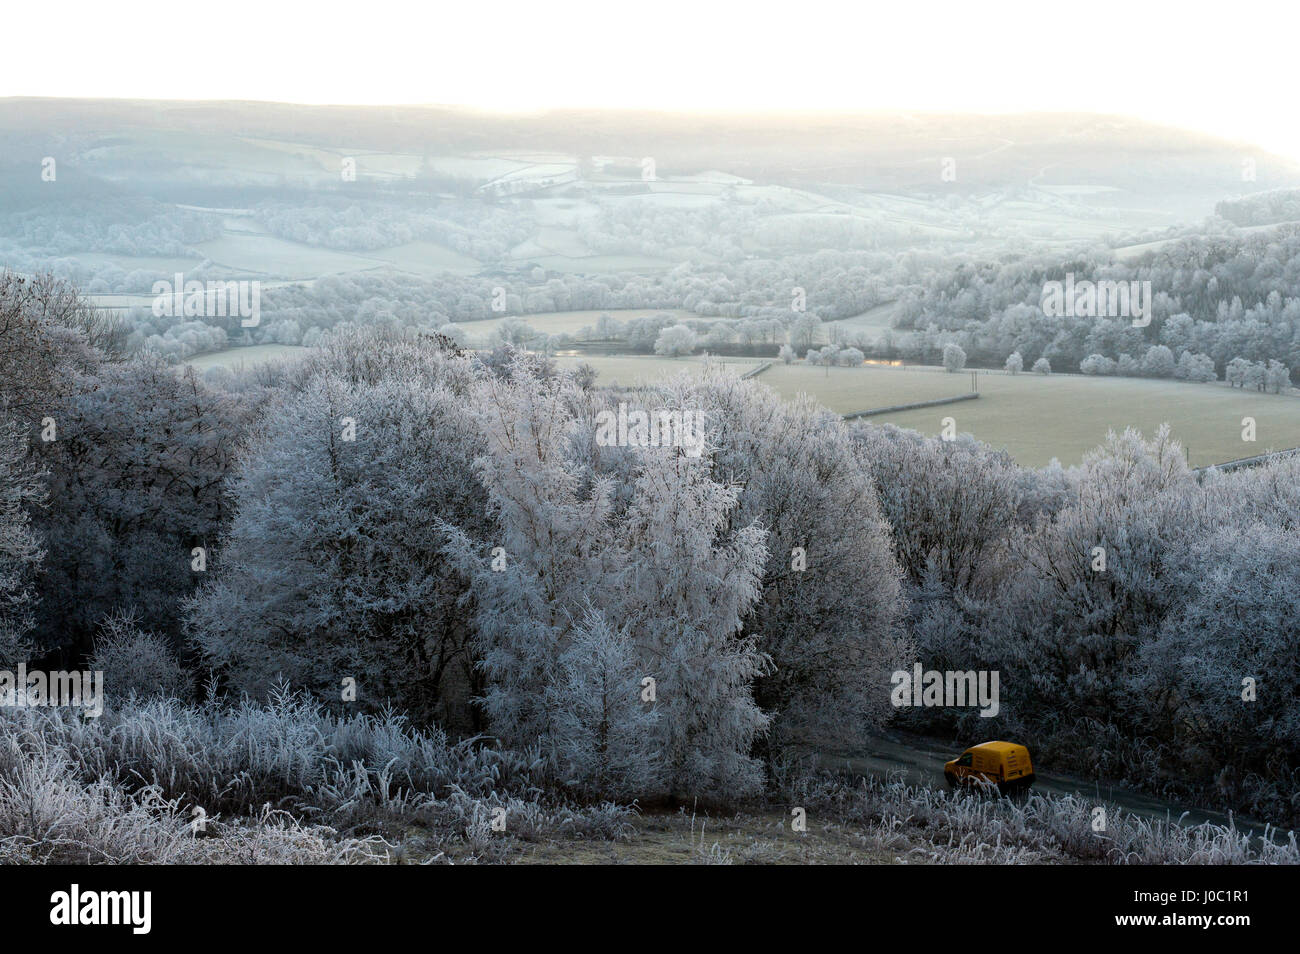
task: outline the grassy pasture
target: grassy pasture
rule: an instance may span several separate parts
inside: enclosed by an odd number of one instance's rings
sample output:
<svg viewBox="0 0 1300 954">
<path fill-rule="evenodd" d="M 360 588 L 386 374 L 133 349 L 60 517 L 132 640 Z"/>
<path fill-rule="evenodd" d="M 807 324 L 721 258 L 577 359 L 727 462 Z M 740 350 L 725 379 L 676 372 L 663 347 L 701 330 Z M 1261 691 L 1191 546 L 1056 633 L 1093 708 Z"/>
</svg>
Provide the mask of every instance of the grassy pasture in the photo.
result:
<svg viewBox="0 0 1300 954">
<path fill-rule="evenodd" d="M 220 238 L 201 243 L 195 246 L 203 255 L 221 266 L 254 275 L 272 275 L 295 279 L 316 278 L 324 275 L 361 271 L 384 266 L 382 262 L 360 254 L 310 246 L 262 234 L 241 233 L 224 235 Z"/>
<path fill-rule="evenodd" d="M 222 366 L 234 370 L 242 366 L 247 367 L 272 361 L 300 357 L 308 353 L 308 349 L 293 345 L 275 344 L 267 344 L 229 348 L 192 357 L 183 362 L 202 372 L 214 367 Z"/>
<path fill-rule="evenodd" d="M 980 400 L 870 417 L 872 423 L 891 423 L 933 435 L 940 433 L 943 417 L 954 417 L 957 429 L 1009 452 L 1021 465 L 1040 466 L 1055 458 L 1067 465 L 1080 462 L 1084 452 L 1100 443 L 1108 430 L 1133 426 L 1150 435 L 1164 421 L 1188 450 L 1192 465 L 1201 466 L 1300 445 L 1300 398 L 1236 390 L 1217 384 L 1189 384 L 1178 381 L 1065 375 L 980 373 L 978 377 Z M 838 413 L 953 396 L 970 391 L 970 373 L 949 374 L 937 369 L 879 367 L 827 368 L 776 364 L 756 379 L 788 397 L 803 391 Z M 1252 444 L 1241 440 L 1242 419 L 1248 415 L 1257 421 L 1257 440 Z"/>
<path fill-rule="evenodd" d="M 824 322 L 819 335 L 819 341 L 824 344 L 829 341 L 829 329 L 835 327 L 853 337 L 875 342 L 880 341 L 891 328 L 891 320 L 897 307 L 897 302 L 885 302 L 855 316 Z"/>
</svg>

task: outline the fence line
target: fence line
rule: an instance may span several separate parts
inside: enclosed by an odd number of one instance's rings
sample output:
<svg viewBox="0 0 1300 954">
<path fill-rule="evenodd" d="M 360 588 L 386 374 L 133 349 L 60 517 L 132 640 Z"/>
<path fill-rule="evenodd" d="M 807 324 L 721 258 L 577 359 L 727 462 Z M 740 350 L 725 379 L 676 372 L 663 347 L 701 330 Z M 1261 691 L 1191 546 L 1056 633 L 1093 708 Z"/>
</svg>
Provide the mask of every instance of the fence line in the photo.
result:
<svg viewBox="0 0 1300 954">
<path fill-rule="evenodd" d="M 848 420 L 875 415 L 943 405 L 977 399 L 981 396 L 977 393 L 969 393 L 958 396 L 904 404 L 880 407 L 861 411 L 852 412 L 841 415 L 843 420 Z"/>
</svg>

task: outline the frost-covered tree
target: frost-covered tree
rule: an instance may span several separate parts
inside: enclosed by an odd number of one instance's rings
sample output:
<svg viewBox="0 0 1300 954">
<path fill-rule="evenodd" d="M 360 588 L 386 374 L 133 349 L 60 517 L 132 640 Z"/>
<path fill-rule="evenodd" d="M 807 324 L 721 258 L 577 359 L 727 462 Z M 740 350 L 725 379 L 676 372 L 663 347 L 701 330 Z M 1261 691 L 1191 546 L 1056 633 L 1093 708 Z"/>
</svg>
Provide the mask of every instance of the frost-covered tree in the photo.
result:
<svg viewBox="0 0 1300 954">
<path fill-rule="evenodd" d="M 818 351 L 810 351 L 807 357 L 808 363 L 829 368 L 837 364 L 840 350 L 837 346 L 832 344 L 824 347 Z"/>
<path fill-rule="evenodd" d="M 1188 769 L 1224 779 L 1226 764 L 1236 771 L 1236 784 L 1282 752 L 1295 752 L 1300 745 L 1300 662 L 1296 635 L 1300 628 L 1300 539 L 1294 531 L 1257 524 L 1211 528 L 1191 546 L 1170 553 L 1174 566 L 1170 589 L 1171 613 L 1164 618 L 1157 637 L 1145 645 L 1133 677 L 1134 706 L 1140 706 L 1145 725 L 1182 745 Z"/>
<path fill-rule="evenodd" d="M 515 317 L 506 317 L 493 329 L 491 344 L 496 345 L 507 345 L 515 347 L 524 347 L 538 337 L 538 333 L 526 323 L 523 319 Z"/>
<path fill-rule="evenodd" d="M 1215 370 L 1213 359 L 1207 355 L 1184 351 L 1180 356 L 1174 373 L 1175 377 L 1194 383 L 1201 383 L 1216 380 L 1217 376 Z"/>
<path fill-rule="evenodd" d="M 1142 360 L 1141 366 L 1143 374 L 1156 377 L 1169 377 L 1173 375 L 1176 366 L 1172 351 L 1165 345 L 1153 345 L 1148 350 Z"/>
<path fill-rule="evenodd" d="M 943 347 L 943 365 L 946 371 L 954 373 L 963 369 L 966 361 L 966 352 L 958 345 L 949 341 Z"/>
<path fill-rule="evenodd" d="M 1225 380 L 1233 387 L 1243 387 L 1251 362 L 1241 357 L 1235 357 L 1226 365 Z"/>
<path fill-rule="evenodd" d="M 1278 394 L 1287 392 L 1291 387 L 1290 369 L 1277 360 L 1270 360 L 1265 375 L 1265 385 L 1268 392 Z"/>
<path fill-rule="evenodd" d="M 46 498 L 45 487 L 28 457 L 25 437 L 17 424 L 0 413 L 0 668 L 10 669 L 27 659 L 31 648 L 27 638 L 32 622 L 35 596 L 32 586 L 32 578 L 41 565 L 45 555 L 40 538 L 31 525 L 29 509 L 43 503 Z"/>
<path fill-rule="evenodd" d="M 741 631 L 741 621 L 755 602 L 766 552 L 761 528 L 733 525 L 737 489 L 713 480 L 708 456 L 690 457 L 678 447 L 601 447 L 595 441 L 597 404 L 562 377 L 540 378 L 517 359 L 507 377 L 485 380 L 473 404 L 487 448 L 476 462 L 496 520 L 495 536 L 482 545 L 453 530 L 447 551 L 473 580 L 477 630 L 488 687 L 483 701 L 495 731 L 512 742 L 540 745 L 557 772 L 561 771 L 574 727 L 565 692 L 573 639 L 591 609 L 630 632 L 641 672 L 656 682 L 657 719 L 650 737 L 658 754 L 655 783 L 645 794 L 732 796 L 757 790 L 762 774 L 749 752 L 769 720 L 753 701 L 753 681 L 767 671 L 769 661 Z M 562 771 L 581 779 L 590 771 L 570 764 Z"/>
<path fill-rule="evenodd" d="M 568 646 L 559 659 L 560 676 L 554 689 L 556 697 L 559 774 L 565 785 L 577 791 L 603 797 L 638 798 L 658 787 L 661 769 L 656 730 L 659 714 L 655 703 L 649 699 L 653 677 L 647 676 L 628 625 L 614 629 L 602 612 L 587 606 L 584 617 L 573 628 Z"/>
<path fill-rule="evenodd" d="M 1076 478 L 1076 496 L 1049 520 L 1010 537 L 1012 575 L 995 595 L 1002 614 L 993 640 L 1007 659 L 1020 659 L 1035 688 L 1039 716 L 1066 706 L 1076 715 L 1106 721 L 1123 705 L 1126 680 L 1141 641 L 1154 635 L 1170 605 L 1168 555 L 1184 547 L 1207 519 L 1193 491 L 1196 480 L 1166 425 L 1149 440 L 1130 428 L 1122 434 L 1109 433 L 1105 445 L 1087 454 Z"/>
<path fill-rule="evenodd" d="M 146 628 L 177 638 L 181 601 L 204 576 L 193 569 L 194 548 L 213 549 L 228 517 L 224 481 L 232 466 L 243 413 L 236 400 L 203 384 L 191 368 L 180 374 L 157 355 L 146 353 L 128 362 L 103 364 L 92 374 L 77 377 L 78 391 L 64 398 L 56 417 L 57 439 L 33 444 L 49 474 L 50 504 L 36 521 L 48 541 L 49 556 L 41 585 L 45 606 L 38 629 L 42 643 L 86 650 L 99 619 L 119 607 L 132 606 Z"/>
<path fill-rule="evenodd" d="M 1034 362 L 1031 370 L 1034 373 L 1049 375 L 1052 373 L 1051 365 L 1049 361 L 1046 357 L 1041 357 Z"/>
<path fill-rule="evenodd" d="M 889 530 L 878 503 L 870 475 L 846 425 L 807 398 L 785 401 L 768 388 L 715 367 L 696 380 L 683 379 L 664 385 L 666 405 L 701 407 L 710 426 L 715 478 L 740 483 L 738 508 L 731 521 L 739 526 L 755 523 L 768 529 L 768 551 L 759 598 L 746 621 L 745 632 L 755 634 L 760 649 L 772 658 L 776 669 L 757 683 L 757 699 L 773 717 L 772 744 L 834 739 L 858 742 L 890 717 L 887 696 L 877 691 L 910 651 L 900 628 L 902 609 L 899 572 L 891 552 Z"/>
<path fill-rule="evenodd" d="M 877 488 L 884 515 L 892 527 L 892 541 L 902 572 L 915 585 L 934 575 L 949 587 L 966 587 L 992 564 L 992 555 L 1007 527 L 1016 522 L 1020 495 L 1017 471 L 1009 456 L 966 437 L 950 442 L 888 425 L 856 428 L 854 434 L 860 444 L 860 456 Z"/>
<path fill-rule="evenodd" d="M 320 372 L 268 410 L 244 453 L 230 492 L 237 511 L 221 547 L 209 557 L 208 581 L 189 606 L 188 620 L 193 638 L 209 662 L 224 669 L 238 688 L 265 693 L 280 676 L 337 701 L 343 679 L 355 679 L 358 703 L 372 705 L 398 700 L 416 715 L 466 722 L 464 707 L 472 682 L 465 584 L 443 557 L 447 524 L 478 534 L 486 500 L 470 466 L 482 443 L 461 398 L 448 385 L 378 375 L 377 383 L 352 383 L 336 370 Z"/>
<path fill-rule="evenodd" d="M 1267 386 L 1267 374 L 1265 365 L 1261 362 L 1252 362 L 1244 369 L 1242 377 L 1242 387 L 1247 390 L 1264 391 Z"/>
<path fill-rule="evenodd" d="M 1083 374 L 1092 375 L 1109 375 L 1115 373 L 1117 366 L 1116 361 L 1099 354 L 1091 354 L 1080 363 L 1080 370 Z"/>
<path fill-rule="evenodd" d="M 837 357 L 840 364 L 849 367 L 857 367 L 861 365 L 865 359 L 865 355 L 860 349 L 853 347 L 848 347 L 839 352 Z"/>
<path fill-rule="evenodd" d="M 61 398 L 75 391 L 74 376 L 93 371 L 106 352 L 120 348 L 116 321 L 89 307 L 73 286 L 50 275 L 27 277 L 0 270 L 0 408 L 25 427 L 31 427 L 44 418 L 55 415 Z"/>
<path fill-rule="evenodd" d="M 664 329 L 659 335 L 654 344 L 654 350 L 655 354 L 671 357 L 679 357 L 692 353 L 697 345 L 697 335 L 689 326 L 682 324 L 677 324 Z"/>
<path fill-rule="evenodd" d="M 787 343 L 783 343 L 779 350 L 778 356 L 783 363 L 787 365 L 791 364 L 795 360 L 796 355 L 792 347 Z"/>
<path fill-rule="evenodd" d="M 1020 352 L 1016 351 L 1011 353 L 1007 358 L 1004 367 L 1004 369 L 1013 375 L 1017 375 L 1023 371 L 1024 364 Z"/>
<path fill-rule="evenodd" d="M 803 313 L 795 320 L 790 330 L 790 342 L 795 350 L 807 351 L 812 347 L 821 335 L 822 321 L 818 315 L 811 313 Z"/>
</svg>

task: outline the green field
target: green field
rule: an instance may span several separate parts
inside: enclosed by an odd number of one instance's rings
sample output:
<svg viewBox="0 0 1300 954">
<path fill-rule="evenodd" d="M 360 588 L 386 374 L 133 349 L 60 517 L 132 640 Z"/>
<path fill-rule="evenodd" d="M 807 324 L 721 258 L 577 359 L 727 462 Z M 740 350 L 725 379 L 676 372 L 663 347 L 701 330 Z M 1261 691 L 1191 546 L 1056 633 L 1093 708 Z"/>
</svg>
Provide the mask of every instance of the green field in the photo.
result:
<svg viewBox="0 0 1300 954">
<path fill-rule="evenodd" d="M 893 413 L 870 418 L 873 423 L 889 423 L 937 435 L 945 417 L 955 418 L 956 429 L 1009 452 L 1021 465 L 1040 466 L 1055 458 L 1067 465 L 1080 462 L 1084 452 L 1103 441 L 1107 430 L 1133 426 L 1150 435 L 1164 421 L 1187 449 L 1194 467 L 1250 456 L 1270 450 L 1300 446 L 1300 398 L 1241 391 L 1215 384 L 1188 384 L 1176 381 L 1065 375 L 980 373 L 978 377 L 980 400 Z M 803 391 L 838 413 L 947 397 L 970 392 L 970 373 L 948 374 L 938 369 L 881 367 L 825 368 L 776 364 L 756 378 L 787 397 Z M 1252 444 L 1241 440 L 1242 418 L 1248 416 L 1256 419 L 1257 440 Z"/>
</svg>

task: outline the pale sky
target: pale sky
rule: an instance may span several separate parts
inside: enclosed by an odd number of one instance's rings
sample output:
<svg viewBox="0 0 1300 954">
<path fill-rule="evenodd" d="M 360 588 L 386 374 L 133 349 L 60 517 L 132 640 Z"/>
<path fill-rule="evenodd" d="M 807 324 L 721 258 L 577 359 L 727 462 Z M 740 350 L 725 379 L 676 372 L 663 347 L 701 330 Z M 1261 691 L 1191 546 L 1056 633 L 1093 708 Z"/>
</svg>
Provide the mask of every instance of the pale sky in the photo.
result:
<svg viewBox="0 0 1300 954">
<path fill-rule="evenodd" d="M 1295 2 L 1215 4 L 1177 2 L 999 3 L 908 0 L 875 10 L 857 0 L 804 0 L 794 3 L 635 0 L 427 3 L 420 0 L 298 4 L 235 0 L 193 6 L 162 0 L 78 1 L 56 4 L 14 3 L 4 10 L 5 50 L 0 60 L 0 96 L 19 95 L 189 99 L 248 99 L 314 103 L 432 103 L 527 109 L 562 106 L 757 109 L 897 109 L 957 111 L 1077 110 L 1127 114 L 1239 139 L 1300 159 L 1300 111 L 1296 107 L 1295 40 L 1300 8 Z"/>
</svg>

